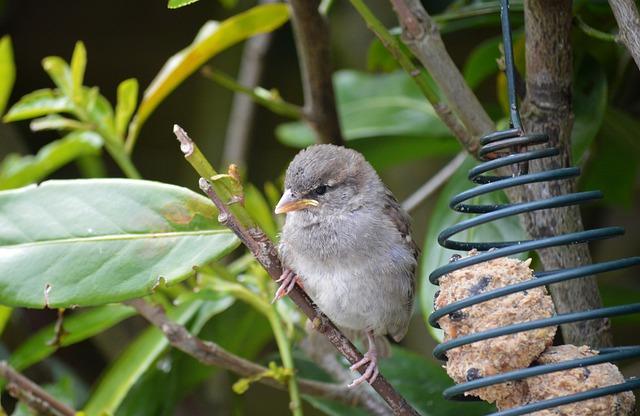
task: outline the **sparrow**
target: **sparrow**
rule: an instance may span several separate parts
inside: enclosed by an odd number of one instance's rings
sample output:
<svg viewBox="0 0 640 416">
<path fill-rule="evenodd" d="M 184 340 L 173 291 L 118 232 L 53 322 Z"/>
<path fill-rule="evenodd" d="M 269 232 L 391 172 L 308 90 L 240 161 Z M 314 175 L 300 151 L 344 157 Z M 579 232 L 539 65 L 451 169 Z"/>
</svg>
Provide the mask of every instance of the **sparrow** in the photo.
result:
<svg viewBox="0 0 640 416">
<path fill-rule="evenodd" d="M 366 334 L 368 349 L 361 360 L 349 367 L 353 371 L 366 366 L 365 371 L 348 386 L 353 387 L 366 381 L 373 384 L 379 373 L 377 362 L 383 345 L 387 345 L 385 335 L 389 335 L 396 341 L 400 341 L 406 334 L 411 316 L 415 291 L 415 275 L 419 250 L 411 236 L 410 218 L 380 179 L 373 167 L 357 151 L 334 145 L 323 144 L 309 147 L 297 154 L 287 169 L 284 182 L 285 190 L 275 209 L 276 214 L 286 213 L 286 219 L 280 237 L 279 252 L 285 271 L 277 281 L 281 284 L 275 296 L 274 301 L 288 294 L 296 284 L 300 285 L 325 314 L 340 328 L 348 333 Z"/>
</svg>

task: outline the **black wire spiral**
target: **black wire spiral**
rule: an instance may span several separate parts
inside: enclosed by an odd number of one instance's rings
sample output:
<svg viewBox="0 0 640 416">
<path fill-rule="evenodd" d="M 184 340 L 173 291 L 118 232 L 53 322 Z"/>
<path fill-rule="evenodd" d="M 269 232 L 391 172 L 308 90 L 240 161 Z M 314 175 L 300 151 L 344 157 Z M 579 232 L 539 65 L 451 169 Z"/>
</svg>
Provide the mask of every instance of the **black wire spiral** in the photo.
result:
<svg viewBox="0 0 640 416">
<path fill-rule="evenodd" d="M 536 173 L 528 173 L 527 163 L 532 160 L 557 156 L 561 152 L 556 148 L 526 150 L 528 146 L 543 144 L 550 140 L 547 134 L 525 134 L 517 107 L 512 46 L 507 0 L 501 0 L 501 15 L 510 115 L 510 129 L 489 134 L 482 138 L 479 157 L 484 162 L 469 171 L 469 179 L 479 185 L 457 195 L 450 201 L 450 208 L 462 213 L 480 214 L 444 230 L 438 237 L 439 244 L 446 248 L 463 251 L 478 250 L 481 254 L 464 258 L 437 268 L 429 276 L 430 282 L 437 285 L 440 277 L 453 271 L 490 260 L 538 249 L 602 240 L 621 235 L 625 232 L 621 227 L 607 227 L 571 233 L 546 238 L 518 241 L 469 242 L 455 241 L 450 238 L 463 231 L 495 220 L 538 210 L 570 206 L 603 198 L 600 191 L 578 192 L 540 200 L 520 203 L 492 205 L 477 205 L 464 203 L 474 197 L 516 186 L 555 180 L 565 180 L 579 176 L 581 169 L 574 167 L 562 168 Z M 429 323 L 438 329 L 437 321 L 444 316 L 479 303 L 528 289 L 639 265 L 640 256 L 572 268 L 535 273 L 533 279 L 472 296 L 440 308 L 429 316 Z M 516 370 L 459 384 L 443 391 L 445 399 L 466 400 L 463 393 L 479 388 L 553 372 L 602 363 L 640 357 L 640 345 L 601 349 L 599 355 Z M 433 352 L 436 358 L 445 360 L 447 350 L 479 341 L 529 330 L 569 323 L 636 313 L 640 313 L 640 303 L 556 315 L 549 318 L 510 325 L 456 338 L 438 345 Z M 640 379 L 633 377 L 619 384 L 528 404 L 491 414 L 495 416 L 515 416 L 580 401 L 640 388 Z M 482 175 L 487 172 L 510 165 L 517 168 L 518 174 L 513 176 L 496 176 Z"/>
</svg>

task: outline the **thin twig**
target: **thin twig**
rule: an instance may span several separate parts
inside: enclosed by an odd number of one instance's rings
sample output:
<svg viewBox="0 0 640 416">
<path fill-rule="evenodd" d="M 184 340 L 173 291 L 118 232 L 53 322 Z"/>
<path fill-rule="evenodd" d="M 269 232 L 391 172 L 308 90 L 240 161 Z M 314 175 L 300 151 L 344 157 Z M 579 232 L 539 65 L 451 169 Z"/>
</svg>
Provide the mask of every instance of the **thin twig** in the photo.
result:
<svg viewBox="0 0 640 416">
<path fill-rule="evenodd" d="M 252 101 L 265 107 L 276 114 L 295 119 L 300 119 L 304 117 L 302 108 L 294 104 L 282 100 L 277 93 L 263 89 L 259 87 L 254 88 L 250 88 L 237 82 L 232 78 L 224 73 L 209 66 L 204 66 L 201 71 L 201 74 L 224 87 L 229 89 L 241 95 L 245 96 Z M 233 159 L 225 159 L 226 160 L 235 160 Z"/>
<path fill-rule="evenodd" d="M 231 196 L 226 188 L 214 180 L 212 184 L 206 178 L 210 179 L 216 175 L 215 171 L 208 163 L 193 141 L 188 136 L 185 131 L 176 125 L 173 130 L 180 143 L 180 147 L 188 161 L 202 177 L 199 182 L 200 187 L 207 195 L 218 209 L 219 213 L 219 221 L 234 232 L 269 274 L 274 281 L 281 276 L 283 269 L 276 249 L 271 241 L 258 226 L 254 224 L 244 209 L 240 204 L 228 204 Z M 299 286 L 295 286 L 289 297 L 310 320 L 315 329 L 326 337 L 352 365 L 364 357 L 352 343 L 317 307 L 310 298 Z M 371 385 L 387 403 L 395 414 L 402 415 L 418 415 L 417 411 L 394 389 L 381 374 Z M 249 218 L 243 221 L 241 216 Z"/>
<path fill-rule="evenodd" d="M 464 151 L 461 152 L 439 171 L 403 202 L 402 201 L 402 206 L 405 211 L 410 212 L 418 206 L 449 179 L 457 170 L 462 165 L 468 154 Z"/>
<path fill-rule="evenodd" d="M 255 114 L 255 106 L 253 102 L 247 95 L 235 92 L 227 126 L 226 137 L 222 158 L 225 164 L 232 161 L 242 167 L 246 167 L 247 157 L 247 150 L 250 146 L 251 130 Z M 250 38 L 246 43 L 243 51 L 238 78 L 239 84 L 252 88 L 257 87 L 261 79 L 264 67 L 264 62 L 272 40 L 272 32 Z M 262 4 L 268 1 L 261 1 Z"/>
<path fill-rule="evenodd" d="M 293 26 L 303 85 L 305 118 L 316 132 L 318 140 L 323 143 L 344 144 L 344 140 L 341 132 L 333 88 L 329 32 L 328 25 L 318 9 L 320 4 L 320 0 L 288 0 L 291 7 L 291 20 Z"/>
<path fill-rule="evenodd" d="M 23 375 L 13 369 L 5 360 L 0 363 L 0 377 L 4 378 L 7 382 L 7 390 L 11 395 L 39 413 L 48 416 L 72 416 L 76 415 L 76 411 L 65 404 L 59 401 L 39 386 Z"/>
<path fill-rule="evenodd" d="M 191 334 L 185 327 L 170 320 L 162 308 L 153 305 L 142 299 L 135 299 L 124 302 L 134 308 L 143 318 L 162 331 L 172 346 L 195 358 L 205 365 L 216 366 L 233 372 L 243 377 L 249 377 L 268 372 L 267 368 L 240 357 L 224 349 L 214 342 L 203 340 Z M 298 379 L 298 384 L 302 393 L 343 403 L 349 405 L 362 405 L 356 392 L 352 391 L 345 387 L 334 384 L 305 379 Z M 285 385 L 273 378 L 263 377 L 258 382 L 283 390 L 287 389 Z"/>
<path fill-rule="evenodd" d="M 619 27 L 619 35 L 620 39 L 624 44 L 632 55 L 637 66 L 640 70 L 640 14 L 633 0 L 609 0 L 609 3 Z"/>
<path fill-rule="evenodd" d="M 473 137 L 477 139 L 495 128 L 494 124 L 465 80 L 448 53 L 442 40 L 436 23 L 426 11 L 419 0 L 390 0 L 393 6 L 403 30 L 402 39 L 426 68 L 440 89 L 450 107 Z"/>
</svg>

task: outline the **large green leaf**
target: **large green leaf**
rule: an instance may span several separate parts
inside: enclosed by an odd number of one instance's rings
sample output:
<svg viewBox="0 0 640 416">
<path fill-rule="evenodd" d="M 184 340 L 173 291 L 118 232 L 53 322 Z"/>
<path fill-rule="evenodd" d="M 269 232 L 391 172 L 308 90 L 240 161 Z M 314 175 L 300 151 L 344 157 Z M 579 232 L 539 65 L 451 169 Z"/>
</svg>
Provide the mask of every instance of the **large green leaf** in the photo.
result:
<svg viewBox="0 0 640 416">
<path fill-rule="evenodd" d="M 117 304 L 100 306 L 90 310 L 77 312 L 65 317 L 63 322 L 64 332 L 58 346 L 52 343 L 55 337 L 55 325 L 51 324 L 39 330 L 18 347 L 10 356 L 9 362 L 16 370 L 21 371 L 53 354 L 58 348 L 71 345 L 85 340 L 98 334 L 135 314 L 135 310 L 127 306 Z"/>
<path fill-rule="evenodd" d="M 486 414 L 493 408 L 489 405 L 481 402 L 471 402 L 463 404 L 458 402 L 445 400 L 442 396 L 442 391 L 454 384 L 439 364 L 400 347 L 393 347 L 391 357 L 380 360 L 380 371 L 385 377 L 422 416 L 457 416 L 461 414 L 472 416 Z M 327 414 L 333 416 L 358 415 L 365 415 L 366 413 L 338 403 L 303 395 L 303 398 Z M 318 378 L 317 374 L 318 370 L 310 362 L 298 361 L 296 368 L 300 371 L 302 376 Z"/>
<path fill-rule="evenodd" d="M 3 119 L 6 122 L 10 122 L 22 120 L 63 112 L 69 112 L 73 110 L 73 106 L 71 100 L 57 91 L 49 89 L 40 89 L 28 94 L 24 96 L 15 104 L 11 107 Z"/>
<path fill-rule="evenodd" d="M 428 247 L 423 255 L 421 268 L 419 298 L 421 308 L 425 321 L 433 310 L 433 299 L 438 287 L 429 282 L 428 277 L 431 272 L 438 267 L 447 263 L 453 253 L 466 254 L 444 248 L 437 243 L 437 237 L 444 229 L 474 216 L 467 214 L 462 214 L 449 208 L 450 199 L 455 195 L 474 186 L 467 178 L 468 170 L 477 163 L 469 156 L 451 179 L 439 195 L 432 215 L 428 224 L 424 247 Z M 528 239 L 517 217 L 509 217 L 467 230 L 453 236 L 454 240 L 483 242 L 494 241 L 510 241 Z M 503 192 L 483 195 L 474 199 L 472 203 L 489 205 L 509 202 Z M 428 329 L 437 341 L 441 341 L 442 337 L 441 331 L 433 328 L 427 324 Z"/>
<path fill-rule="evenodd" d="M 99 416 L 105 414 L 113 414 L 134 384 L 165 350 L 169 346 L 169 342 L 163 333 L 155 327 L 151 327 L 143 332 L 135 341 L 128 345 L 126 349 L 111 366 L 103 376 L 86 405 L 84 411 L 89 416 Z M 167 312 L 170 319 L 183 325 L 193 318 L 203 304 L 201 300 L 193 299 Z"/>
<path fill-rule="evenodd" d="M 336 73 L 334 77 L 339 114 L 344 135 L 349 146 L 361 151 L 374 166 L 382 168 L 404 161 L 418 159 L 428 155 L 437 155 L 452 154 L 459 150 L 459 146 L 409 76 L 399 71 L 388 74 L 375 75 L 349 70 L 343 70 Z M 282 142 L 293 147 L 302 148 L 314 143 L 314 134 L 306 124 L 299 122 L 280 124 L 275 133 Z"/>
<path fill-rule="evenodd" d="M 278 3 L 279 4 L 267 4 L 256 6 L 245 12 L 236 15 L 222 22 L 209 21 L 203 26 L 192 44 L 170 58 L 146 90 L 138 111 L 132 123 L 130 133 L 134 138 L 144 122 L 165 97 L 171 92 L 185 79 L 215 55 L 245 39 L 258 34 L 269 32 L 279 27 L 287 21 L 289 14 L 287 5 Z"/>
<path fill-rule="evenodd" d="M 15 67 L 11 39 L 7 34 L 0 39 L 0 114 L 3 114 L 6 105 L 11 93 L 15 79 Z"/>
<path fill-rule="evenodd" d="M 66 164 L 82 156 L 99 154 L 103 143 L 100 136 L 95 133 L 87 131 L 73 132 L 63 138 L 50 143 L 39 150 L 35 156 L 23 156 L 12 154 L 0 163 L 0 189 L 9 189 L 27 185 L 39 181 Z"/>
<path fill-rule="evenodd" d="M 47 305 L 51 307 L 87 306 L 119 301 L 148 294 L 159 284 L 179 282 L 193 272 L 193 267 L 221 257 L 238 245 L 234 234 L 218 225 L 216 211 L 207 199 L 185 188 L 150 181 L 111 179 L 49 181 L 40 185 L 0 192 L 0 304 L 41 308 Z"/>
</svg>

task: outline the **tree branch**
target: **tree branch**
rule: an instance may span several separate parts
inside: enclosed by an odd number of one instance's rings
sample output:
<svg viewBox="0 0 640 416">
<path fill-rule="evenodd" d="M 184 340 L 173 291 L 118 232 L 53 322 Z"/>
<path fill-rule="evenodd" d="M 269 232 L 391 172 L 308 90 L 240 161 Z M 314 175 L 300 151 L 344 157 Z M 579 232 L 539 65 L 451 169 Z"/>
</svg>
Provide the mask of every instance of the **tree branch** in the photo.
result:
<svg viewBox="0 0 640 416">
<path fill-rule="evenodd" d="M 415 66 L 410 56 L 407 56 L 395 39 L 369 9 L 363 0 L 350 0 L 353 6 L 365 21 L 370 30 L 379 38 L 381 42 L 399 64 L 414 80 L 427 100 L 430 102 L 436 113 L 453 134 L 468 151 L 473 154 L 478 150 L 479 144 L 477 138 L 473 138 L 467 131 L 458 118 L 451 110 L 447 104 L 442 102 L 437 92 L 433 89 L 429 80 L 425 73 Z"/>
<path fill-rule="evenodd" d="M 234 197 L 224 185 L 212 179 L 218 175 L 208 163 L 195 144 L 188 136 L 185 131 L 176 125 L 173 130 L 180 143 L 180 147 L 188 161 L 201 176 L 199 185 L 219 210 L 219 221 L 234 232 L 274 280 L 278 279 L 281 275 L 283 270 L 276 248 L 271 241 L 258 226 L 254 223 L 241 205 L 233 202 L 240 199 Z M 309 297 L 299 286 L 295 286 L 289 297 L 309 319 L 316 330 L 324 335 L 349 362 L 353 364 L 362 359 L 363 355 L 357 350 L 353 344 L 317 307 Z M 373 389 L 385 400 L 395 414 L 402 415 L 418 415 L 417 411 L 392 387 L 381 374 L 372 384 Z"/>
<path fill-rule="evenodd" d="M 619 37 L 633 57 L 637 67 L 640 69 L 640 15 L 634 1 L 632 0 L 609 0 L 609 3 L 619 27 Z"/>
<path fill-rule="evenodd" d="M 48 416 L 72 416 L 76 415 L 76 411 L 65 404 L 59 401 L 39 386 L 23 375 L 14 370 L 5 360 L 0 363 L 0 377 L 4 378 L 7 382 L 7 391 L 14 397 L 39 413 Z"/>
<path fill-rule="evenodd" d="M 428 71 L 440 89 L 448 104 L 474 139 L 477 141 L 481 136 L 490 132 L 496 127 L 465 80 L 448 53 L 440 35 L 437 25 L 424 8 L 419 0 L 390 0 L 402 27 L 402 39 Z"/>
<path fill-rule="evenodd" d="M 570 136 L 573 125 L 572 100 L 572 56 L 571 39 L 572 9 L 570 0 L 526 0 L 525 11 L 527 94 L 523 107 L 523 119 L 526 132 L 543 132 L 549 134 L 551 146 L 561 148 L 561 155 L 554 158 L 547 158 L 528 162 L 531 172 L 544 171 L 570 166 Z M 522 216 L 525 227 L 533 239 L 583 230 L 579 207 L 572 207 L 532 212 Z M 595 278 L 589 277 L 551 285 L 550 290 L 558 313 L 586 310 L 601 307 L 602 303 Z M 565 343 L 580 345 L 585 344 L 595 348 L 611 345 L 608 320 L 602 319 L 564 325 L 561 330 Z M 574 267 L 591 263 L 588 245 L 582 244 L 539 250 L 540 258 L 546 270 Z M 539 200 L 576 191 L 576 180 L 550 181 L 507 191 L 513 202 Z"/>
<path fill-rule="evenodd" d="M 243 377 L 250 377 L 265 373 L 269 369 L 233 354 L 224 349 L 215 343 L 203 340 L 191 334 L 185 327 L 170 320 L 162 309 L 149 303 L 142 299 L 133 299 L 123 303 L 135 308 L 138 313 L 150 323 L 162 331 L 172 346 L 195 358 L 205 365 L 216 366 L 233 372 Z M 298 379 L 298 384 L 302 393 L 340 402 L 349 405 L 359 405 L 366 408 L 366 403 L 361 401 L 358 393 L 345 387 L 334 384 L 305 379 Z M 257 380 L 262 383 L 281 390 L 286 390 L 286 385 L 270 377 L 264 377 Z"/>
<path fill-rule="evenodd" d="M 299 60 L 305 102 L 304 107 L 305 118 L 315 131 L 319 142 L 324 143 L 344 144 L 336 108 L 332 78 L 329 31 L 328 26 L 318 9 L 320 1 L 316 0 L 307 1 L 303 0 L 289 0 L 291 11 L 291 17 Z"/>
</svg>

